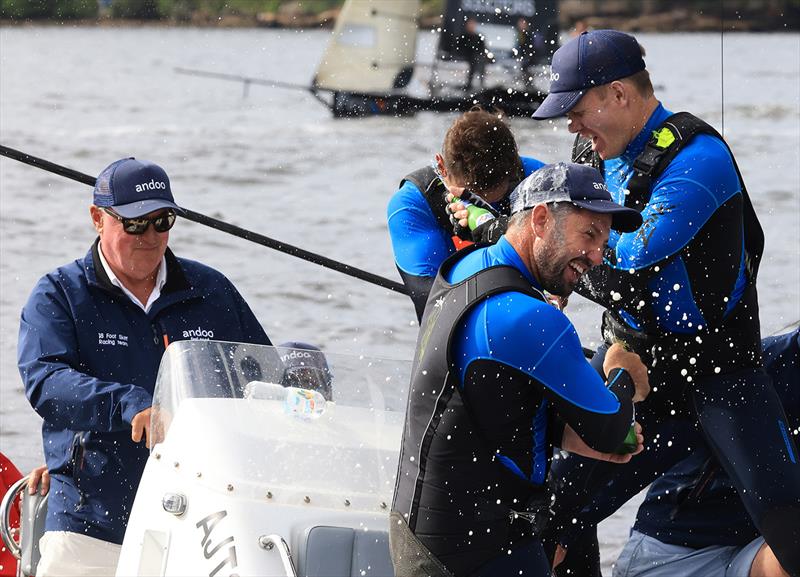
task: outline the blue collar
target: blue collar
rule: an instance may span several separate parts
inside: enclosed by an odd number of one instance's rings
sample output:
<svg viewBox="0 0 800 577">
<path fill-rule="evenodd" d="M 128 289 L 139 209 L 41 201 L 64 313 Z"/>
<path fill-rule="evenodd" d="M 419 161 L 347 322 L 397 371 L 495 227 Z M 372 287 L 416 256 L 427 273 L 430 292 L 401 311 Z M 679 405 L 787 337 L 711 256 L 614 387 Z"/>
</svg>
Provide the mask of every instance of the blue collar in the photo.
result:
<svg viewBox="0 0 800 577">
<path fill-rule="evenodd" d="M 621 156 L 621 160 L 627 164 L 631 164 L 642 152 L 653 133 L 672 113 L 664 108 L 660 101 L 659 104 L 653 112 L 640 133 L 630 142 Z"/>
<path fill-rule="evenodd" d="M 487 248 L 487 253 L 491 260 L 499 265 L 504 264 L 512 267 L 516 269 L 537 289 L 542 291 L 543 289 L 514 248 L 503 235 L 497 243 Z"/>
</svg>

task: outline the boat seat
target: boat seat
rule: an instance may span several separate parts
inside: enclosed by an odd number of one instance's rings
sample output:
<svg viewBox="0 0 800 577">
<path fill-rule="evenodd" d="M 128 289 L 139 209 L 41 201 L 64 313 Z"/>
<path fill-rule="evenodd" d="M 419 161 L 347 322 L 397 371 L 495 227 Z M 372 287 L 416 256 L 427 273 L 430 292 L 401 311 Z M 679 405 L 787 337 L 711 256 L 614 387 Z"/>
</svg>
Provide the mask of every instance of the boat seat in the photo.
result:
<svg viewBox="0 0 800 577">
<path fill-rule="evenodd" d="M 303 577 L 394 577 L 389 551 L 388 530 L 357 530 L 347 527 L 323 526 L 315 526 L 306 529 L 299 549 L 298 562 L 299 574 Z"/>
</svg>

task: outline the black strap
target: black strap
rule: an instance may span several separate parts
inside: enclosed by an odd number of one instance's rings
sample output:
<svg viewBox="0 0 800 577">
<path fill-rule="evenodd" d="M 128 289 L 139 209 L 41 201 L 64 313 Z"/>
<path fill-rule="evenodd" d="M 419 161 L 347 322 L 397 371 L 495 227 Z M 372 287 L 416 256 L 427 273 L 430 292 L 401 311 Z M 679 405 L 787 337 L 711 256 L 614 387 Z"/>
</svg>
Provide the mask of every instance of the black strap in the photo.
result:
<svg viewBox="0 0 800 577">
<path fill-rule="evenodd" d="M 709 124 L 688 112 L 679 112 L 666 119 L 652 135 L 641 154 L 636 158 L 633 164 L 634 172 L 628 183 L 629 193 L 624 204 L 641 212 L 649 202 L 652 192 L 653 181 L 661 174 L 680 151 L 698 134 L 708 134 L 717 138 L 726 146 L 733 162 L 741 186 L 743 198 L 743 216 L 745 231 L 746 264 L 749 281 L 755 282 L 764 246 L 764 233 L 756 214 L 734 155 L 722 136 Z M 572 148 L 572 161 L 581 164 L 588 164 L 603 172 L 603 161 L 591 148 L 591 140 L 577 135 Z"/>
<path fill-rule="evenodd" d="M 444 184 L 436 173 L 433 167 L 427 166 L 414 171 L 404 177 L 401 181 L 400 186 L 402 187 L 405 182 L 408 181 L 415 185 L 422 193 L 440 227 L 448 231 L 452 231 L 452 226 L 446 209 L 447 205 L 445 198 L 447 190 Z"/>
<path fill-rule="evenodd" d="M 633 162 L 634 173 L 629 181 L 628 186 L 630 193 L 626 201 L 627 205 L 641 212 L 650 200 L 653 181 L 659 176 L 685 145 L 689 143 L 695 135 L 703 133 L 712 134 L 723 140 L 721 136 L 706 122 L 687 112 L 679 112 L 666 119 L 653 133 L 642 152 Z"/>
<path fill-rule="evenodd" d="M 480 302 L 495 294 L 510 291 L 518 291 L 542 300 L 546 299 L 519 271 L 509 266 L 497 266 L 482 270 L 458 283 L 450 284 L 445 280 L 453 266 L 468 254 L 485 246 L 474 244 L 449 257 L 442 264 L 433 285 L 421 323 L 417 346 L 417 353 L 412 371 L 412 382 L 414 387 L 442 390 L 437 399 L 432 395 L 415 401 L 413 396 L 409 398 L 409 408 L 415 402 L 419 413 L 426 415 L 424 431 L 417 430 L 415 434 L 422 432 L 422 437 L 406 439 L 409 429 L 410 409 L 406 418 L 407 422 L 404 434 L 404 447 L 407 440 L 419 447 L 413 481 L 411 475 L 398 474 L 395 495 L 395 505 L 399 494 L 408 493 L 408 501 L 400 510 L 408 513 L 407 521 L 412 530 L 416 530 L 417 512 L 426 475 L 426 462 L 422 455 L 426 455 L 433 440 L 434 434 L 454 395 L 460 395 L 451 352 L 453 335 L 467 313 Z M 474 424 L 476 419 L 464 402 L 464 409 L 469 420 Z M 477 434 L 475 440 L 480 445 L 491 446 Z"/>
<path fill-rule="evenodd" d="M 698 134 L 708 134 L 717 138 L 724 144 L 730 155 L 741 186 L 743 198 L 743 216 L 745 231 L 746 264 L 749 281 L 755 282 L 764 246 L 764 233 L 754 209 L 738 165 L 732 152 L 722 136 L 709 124 L 688 112 L 678 112 L 665 120 L 653 134 L 642 153 L 634 161 L 634 173 L 628 184 L 629 194 L 625 204 L 641 212 L 650 200 L 653 181 L 661 174 L 680 151 Z"/>
</svg>

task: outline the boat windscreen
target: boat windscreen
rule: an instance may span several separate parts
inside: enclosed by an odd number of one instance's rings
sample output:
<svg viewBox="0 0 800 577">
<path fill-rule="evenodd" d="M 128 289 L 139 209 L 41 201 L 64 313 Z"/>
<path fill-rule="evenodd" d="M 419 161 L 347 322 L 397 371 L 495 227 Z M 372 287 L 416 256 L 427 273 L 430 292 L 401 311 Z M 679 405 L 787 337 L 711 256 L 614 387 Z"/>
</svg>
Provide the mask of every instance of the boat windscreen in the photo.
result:
<svg viewBox="0 0 800 577">
<path fill-rule="evenodd" d="M 391 498 L 395 478 L 412 362 L 327 353 L 314 348 L 281 348 L 217 341 L 178 341 L 169 346 L 163 357 L 155 389 L 151 429 L 158 443 L 152 451 L 180 463 L 181 469 L 195 472 L 199 481 L 223 490 L 230 485 L 258 499 L 267 493 L 292 503 L 311 495 L 324 505 L 373 508 Z"/>
</svg>

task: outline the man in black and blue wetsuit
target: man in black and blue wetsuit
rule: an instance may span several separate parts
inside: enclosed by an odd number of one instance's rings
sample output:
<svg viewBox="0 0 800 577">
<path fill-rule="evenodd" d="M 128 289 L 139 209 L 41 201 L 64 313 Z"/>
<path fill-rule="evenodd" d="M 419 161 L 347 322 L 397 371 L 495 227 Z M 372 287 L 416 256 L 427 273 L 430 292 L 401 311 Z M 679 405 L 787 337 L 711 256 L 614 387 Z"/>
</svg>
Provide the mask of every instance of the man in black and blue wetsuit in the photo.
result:
<svg viewBox="0 0 800 577">
<path fill-rule="evenodd" d="M 553 56 L 550 93 L 534 115 L 539 120 L 567 115 L 570 131 L 579 135 L 574 158 L 601 167 L 613 199 L 640 211 L 645 223 L 635 233 L 611 234 L 603 265 L 593 269 L 575 290 L 606 307 L 602 331 L 606 344 L 599 348 L 595 363 L 599 367 L 610 342 L 623 341 L 649 365 L 653 391 L 639 413 L 649 438 L 648 450 L 630 467 L 611 469 L 571 457 L 554 466 L 562 490 L 557 493 L 555 533 L 561 545 L 576 545 L 576 534 L 599 520 L 577 512 L 610 475 L 626 475 L 617 488 L 630 497 L 687 454 L 702 436 L 738 490 L 756 526 L 789 574 L 800 574 L 800 464 L 781 404 L 762 365 L 756 278 L 764 237 L 731 151 L 712 127 L 688 113 L 672 114 L 655 98 L 640 46 L 632 36 L 617 31 L 599 30 L 581 34 L 559 49 Z M 585 564 L 572 567 L 573 574 L 599 574 L 596 551 Z M 699 424 L 702 435 L 691 429 L 692 422 Z"/>
<path fill-rule="evenodd" d="M 706 447 L 702 446 L 680 462 L 652 484 L 639 510 L 628 542 L 614 565 L 613 577 L 740 577 L 786 577 L 771 549 L 760 535 L 729 478 L 718 466 Z M 789 428 L 797 434 L 800 424 L 800 330 L 762 340 L 764 365 L 786 410 Z M 602 502 L 605 495 L 616 496 L 613 484 L 597 498 Z"/>
<path fill-rule="evenodd" d="M 424 167 L 406 176 L 388 204 L 387 212 L 388 224 L 396 265 L 414 303 L 419 321 L 437 270 L 444 260 L 462 246 L 462 241 L 453 235 L 445 200 L 448 188 L 455 188 L 459 191 L 466 187 L 490 203 L 501 213 L 508 215 L 508 194 L 518 182 L 543 165 L 539 160 L 527 157 L 520 157 L 514 137 L 509 127 L 498 114 L 476 108 L 465 113 L 456 120 L 446 134 L 441 153 L 436 156 L 436 167 Z M 488 231 L 482 229 L 476 233 L 475 238 Z"/>
<path fill-rule="evenodd" d="M 637 356 L 616 345 L 608 349 L 603 367 L 606 381 L 585 360 L 576 331 L 561 311 L 548 303 L 543 291 L 566 297 L 586 271 L 599 263 L 611 228 L 631 232 L 642 223 L 638 213 L 612 202 L 598 171 L 588 166 L 561 164 L 545 166 L 522 182 L 511 195 L 511 217 L 506 234 L 493 246 L 477 245 L 459 252 L 442 265 L 432 288 L 419 333 L 390 525 L 390 547 L 396 574 L 404 577 L 429 576 L 548 575 L 550 568 L 537 535 L 534 508 L 547 508 L 546 479 L 553 445 L 610 462 L 628 462 L 630 455 L 617 455 L 633 423 L 633 402 L 645 398 L 648 388 L 645 368 Z M 628 451 L 637 452 L 643 438 L 637 433 Z"/>
</svg>

